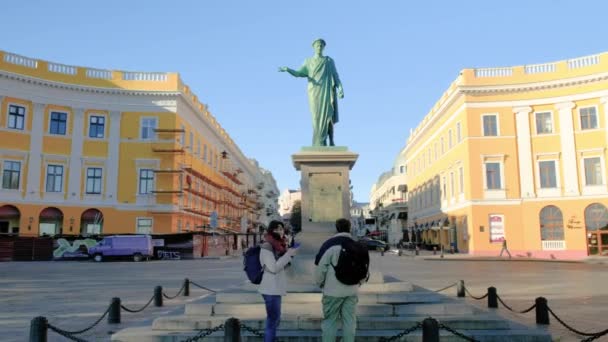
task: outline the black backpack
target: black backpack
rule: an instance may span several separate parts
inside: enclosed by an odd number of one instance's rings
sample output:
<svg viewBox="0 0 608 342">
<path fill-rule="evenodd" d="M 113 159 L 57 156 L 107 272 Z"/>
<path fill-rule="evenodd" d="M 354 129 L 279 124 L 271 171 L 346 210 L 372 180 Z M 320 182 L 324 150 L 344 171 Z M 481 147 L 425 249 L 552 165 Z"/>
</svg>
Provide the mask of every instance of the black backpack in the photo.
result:
<svg viewBox="0 0 608 342">
<path fill-rule="evenodd" d="M 367 247 L 363 244 L 351 239 L 347 239 L 341 243 L 341 250 L 339 256 L 337 265 L 331 265 L 334 269 L 337 280 L 346 285 L 356 285 L 361 283 L 369 278 L 369 255 Z"/>
</svg>

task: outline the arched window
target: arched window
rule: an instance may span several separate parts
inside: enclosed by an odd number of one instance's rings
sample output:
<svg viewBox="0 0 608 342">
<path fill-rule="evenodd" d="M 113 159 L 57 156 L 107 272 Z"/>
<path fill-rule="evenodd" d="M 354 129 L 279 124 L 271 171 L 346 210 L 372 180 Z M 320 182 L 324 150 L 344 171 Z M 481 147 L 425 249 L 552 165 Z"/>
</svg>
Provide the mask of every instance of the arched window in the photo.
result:
<svg viewBox="0 0 608 342">
<path fill-rule="evenodd" d="M 561 210 L 557 206 L 550 205 L 543 208 L 540 212 L 540 222 L 541 240 L 545 241 L 550 240 L 564 240 L 563 217 Z"/>
<path fill-rule="evenodd" d="M 599 203 L 593 203 L 588 206 L 585 210 L 585 224 L 587 231 L 608 230 L 608 212 L 607 208 L 603 205 Z"/>
</svg>

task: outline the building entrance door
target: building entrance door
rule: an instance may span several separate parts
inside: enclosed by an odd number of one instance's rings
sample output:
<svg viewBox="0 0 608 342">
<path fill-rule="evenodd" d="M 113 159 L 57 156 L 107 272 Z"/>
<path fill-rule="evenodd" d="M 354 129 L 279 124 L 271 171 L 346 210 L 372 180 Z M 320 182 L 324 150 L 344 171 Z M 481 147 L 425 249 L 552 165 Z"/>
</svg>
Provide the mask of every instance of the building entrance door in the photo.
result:
<svg viewBox="0 0 608 342">
<path fill-rule="evenodd" d="M 593 232 L 588 232 L 587 236 L 588 254 L 589 255 L 604 256 L 608 256 L 608 231 L 597 231 Z"/>
</svg>

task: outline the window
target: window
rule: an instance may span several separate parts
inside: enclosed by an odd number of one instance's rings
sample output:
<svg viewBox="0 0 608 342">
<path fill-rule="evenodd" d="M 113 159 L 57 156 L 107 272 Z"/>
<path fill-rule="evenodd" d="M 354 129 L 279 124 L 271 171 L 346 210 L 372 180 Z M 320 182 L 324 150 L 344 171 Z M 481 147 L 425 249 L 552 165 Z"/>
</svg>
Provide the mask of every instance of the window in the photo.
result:
<svg viewBox="0 0 608 342">
<path fill-rule="evenodd" d="M 17 129 L 22 130 L 24 129 L 25 113 L 25 107 L 14 105 L 9 105 L 8 128 L 13 129 Z"/>
<path fill-rule="evenodd" d="M 435 141 L 434 148 L 434 159 L 437 160 L 438 156 L 438 145 Z"/>
<path fill-rule="evenodd" d="M 193 133 L 194 132 L 190 131 L 189 136 L 189 148 L 192 153 L 193 150 L 193 139 L 194 141 Z"/>
<path fill-rule="evenodd" d="M 400 172 L 402 175 L 405 171 L 405 166 L 401 165 L 400 168 Z"/>
<path fill-rule="evenodd" d="M 154 174 L 153 170 L 149 169 L 140 169 L 139 174 L 139 194 L 147 194 L 151 193 L 154 189 Z"/>
<path fill-rule="evenodd" d="M 464 174 L 463 167 L 460 167 L 459 170 L 459 192 L 460 194 L 464 194 Z"/>
<path fill-rule="evenodd" d="M 536 113 L 536 133 L 539 134 L 548 134 L 553 133 L 553 129 L 552 118 L 551 112 L 542 112 L 540 113 Z"/>
<path fill-rule="evenodd" d="M 540 184 L 540 188 L 557 188 L 556 170 L 556 166 L 555 161 L 551 160 L 552 161 L 540 161 L 539 164 Z"/>
<path fill-rule="evenodd" d="M 448 132 L 448 148 L 452 148 L 453 146 L 452 132 L 451 128 Z"/>
<path fill-rule="evenodd" d="M 486 168 L 486 185 L 488 190 L 497 189 L 502 189 L 501 182 L 500 167 L 500 163 L 490 162 L 485 164 Z"/>
<path fill-rule="evenodd" d="M 196 141 L 196 156 L 200 156 L 201 148 L 200 141 L 198 138 Z"/>
<path fill-rule="evenodd" d="M 204 144 L 203 149 L 203 160 L 206 161 L 207 159 L 207 146 L 208 145 Z"/>
<path fill-rule="evenodd" d="M 584 213 L 585 223 L 586 230 L 590 231 L 603 230 L 608 230 L 608 210 L 603 204 L 597 203 L 593 203 L 586 208 Z"/>
<path fill-rule="evenodd" d="M 447 198 L 447 186 L 446 177 L 444 176 L 442 180 L 443 180 L 442 185 L 442 196 L 443 198 Z"/>
<path fill-rule="evenodd" d="M 105 116 L 91 115 L 89 118 L 89 137 L 94 138 L 104 138 L 105 130 Z"/>
<path fill-rule="evenodd" d="M 46 192 L 63 192 L 63 166 L 59 165 L 48 165 L 47 167 L 46 188 Z"/>
<path fill-rule="evenodd" d="M 61 135 L 66 135 L 67 113 L 57 112 L 51 112 L 51 116 L 49 132 L 50 134 Z"/>
<path fill-rule="evenodd" d="M 590 185 L 600 185 L 604 184 L 600 157 L 594 157 L 592 158 L 584 158 L 585 178 L 585 184 L 589 186 Z"/>
<path fill-rule="evenodd" d="M 456 138 L 458 143 L 461 142 L 462 138 L 461 131 L 461 124 L 459 121 L 456 126 Z"/>
<path fill-rule="evenodd" d="M 150 234 L 152 233 L 153 223 L 153 219 L 151 218 L 137 218 L 137 222 L 136 233 L 139 234 Z"/>
<path fill-rule="evenodd" d="M 484 136 L 498 136 L 498 130 L 497 115 L 484 115 L 483 118 L 483 130 Z"/>
<path fill-rule="evenodd" d="M 594 129 L 598 128 L 598 123 L 596 109 L 595 107 L 589 107 L 585 108 L 581 108 L 579 109 L 581 124 L 581 129 L 584 130 L 590 129 Z"/>
<path fill-rule="evenodd" d="M 186 135 L 185 126 L 183 125 L 181 125 L 181 138 L 180 142 L 182 147 L 186 146 Z"/>
<path fill-rule="evenodd" d="M 451 197 L 453 198 L 455 194 L 455 181 L 454 172 L 450 172 L 450 179 L 451 193 Z"/>
<path fill-rule="evenodd" d="M 141 121 L 141 139 L 144 140 L 152 140 L 156 138 L 155 131 L 157 127 L 157 119 L 155 118 L 142 118 Z"/>
<path fill-rule="evenodd" d="M 541 240 L 545 241 L 550 240 L 557 240 L 559 241 L 564 240 L 563 217 L 561 210 L 557 206 L 550 205 L 543 208 L 540 212 L 539 216 L 540 222 Z"/>
<path fill-rule="evenodd" d="M 2 189 L 11 189 L 15 190 L 19 189 L 20 177 L 20 169 L 21 163 L 14 161 L 5 161 L 4 163 L 2 185 Z"/>
<path fill-rule="evenodd" d="M 102 176 L 102 168 L 89 168 L 87 169 L 86 192 L 88 194 L 101 194 Z"/>
<path fill-rule="evenodd" d="M 442 137 L 440 138 L 441 144 L 441 154 L 443 155 L 445 152 L 444 142 L 444 138 Z"/>
</svg>

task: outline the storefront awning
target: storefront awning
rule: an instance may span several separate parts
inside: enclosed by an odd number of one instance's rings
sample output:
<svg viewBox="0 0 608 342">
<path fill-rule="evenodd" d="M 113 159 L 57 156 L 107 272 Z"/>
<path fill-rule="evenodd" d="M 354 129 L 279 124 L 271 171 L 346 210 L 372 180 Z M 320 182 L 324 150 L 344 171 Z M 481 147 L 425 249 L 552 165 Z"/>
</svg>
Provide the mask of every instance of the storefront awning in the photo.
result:
<svg viewBox="0 0 608 342">
<path fill-rule="evenodd" d="M 12 218 L 16 218 L 20 217 L 20 213 L 18 209 L 15 207 L 10 205 L 7 205 L 0 207 L 0 218 L 6 218 L 4 219 Z"/>
<path fill-rule="evenodd" d="M 63 213 L 58 209 L 53 207 L 50 207 L 46 208 L 40 213 L 39 218 L 42 219 L 62 219 L 63 217 Z"/>
</svg>

